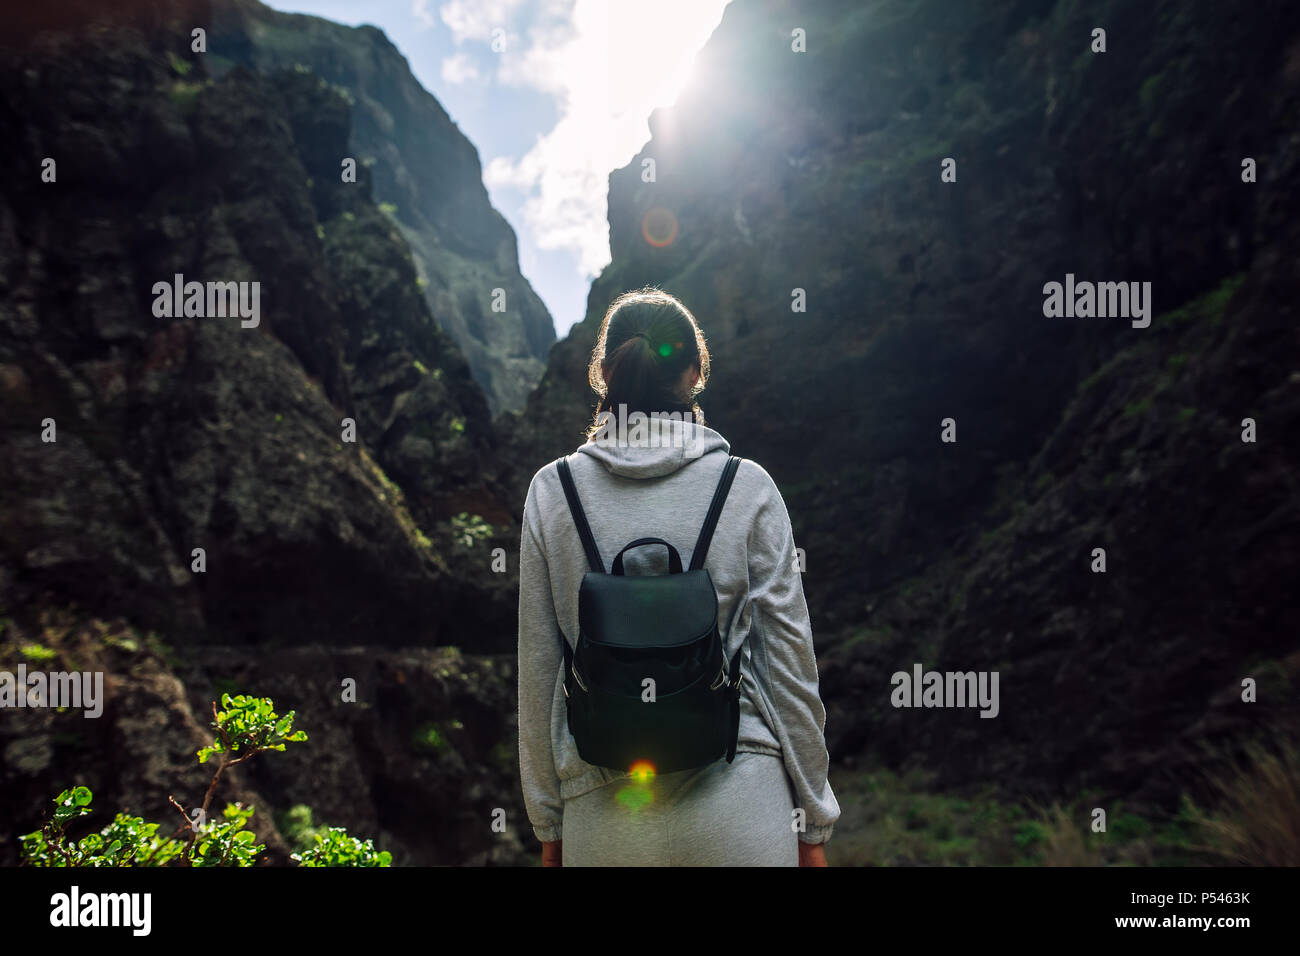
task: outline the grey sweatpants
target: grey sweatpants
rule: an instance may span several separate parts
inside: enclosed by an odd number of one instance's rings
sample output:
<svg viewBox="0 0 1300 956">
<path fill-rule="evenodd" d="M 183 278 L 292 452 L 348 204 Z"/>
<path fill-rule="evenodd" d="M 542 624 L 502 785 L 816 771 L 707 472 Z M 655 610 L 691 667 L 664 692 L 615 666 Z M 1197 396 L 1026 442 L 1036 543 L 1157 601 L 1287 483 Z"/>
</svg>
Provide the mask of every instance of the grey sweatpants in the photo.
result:
<svg viewBox="0 0 1300 956">
<path fill-rule="evenodd" d="M 794 790 L 780 756 L 739 752 L 731 764 L 722 759 L 699 769 L 666 774 L 644 782 L 621 778 L 563 803 L 563 866 L 798 866 L 797 835 L 793 827 Z"/>
</svg>

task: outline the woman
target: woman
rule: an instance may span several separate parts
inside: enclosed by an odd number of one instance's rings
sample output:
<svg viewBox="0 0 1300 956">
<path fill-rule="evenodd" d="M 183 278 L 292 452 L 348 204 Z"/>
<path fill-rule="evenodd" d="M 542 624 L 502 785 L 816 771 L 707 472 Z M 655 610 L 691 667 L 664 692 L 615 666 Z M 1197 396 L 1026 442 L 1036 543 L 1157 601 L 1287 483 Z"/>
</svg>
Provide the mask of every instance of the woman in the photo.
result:
<svg viewBox="0 0 1300 956">
<path fill-rule="evenodd" d="M 521 778 L 529 820 L 543 846 L 543 865 L 825 865 L 824 846 L 840 811 L 827 779 L 828 756 L 810 623 L 788 514 L 775 483 L 759 465 L 742 460 L 717 524 L 705 564 L 718 593 L 719 621 L 728 659 L 741 647 L 740 723 L 735 760 L 659 775 L 607 769 L 583 762 L 567 726 L 561 641 L 577 646 L 579 586 L 589 566 L 554 463 L 534 475 L 525 504 L 521 537 L 518 680 Z M 650 535 L 667 539 L 687 562 L 730 450 L 722 436 L 706 426 L 695 399 L 709 379 L 709 355 L 697 323 L 687 307 L 666 292 L 647 288 L 616 298 L 604 317 L 589 368 L 589 381 L 601 399 L 585 442 L 567 460 L 599 552 L 611 556 L 630 541 Z M 626 574 L 662 574 L 668 571 L 665 547 L 640 547 L 623 555 Z M 648 438 L 633 413 L 659 417 Z"/>
</svg>

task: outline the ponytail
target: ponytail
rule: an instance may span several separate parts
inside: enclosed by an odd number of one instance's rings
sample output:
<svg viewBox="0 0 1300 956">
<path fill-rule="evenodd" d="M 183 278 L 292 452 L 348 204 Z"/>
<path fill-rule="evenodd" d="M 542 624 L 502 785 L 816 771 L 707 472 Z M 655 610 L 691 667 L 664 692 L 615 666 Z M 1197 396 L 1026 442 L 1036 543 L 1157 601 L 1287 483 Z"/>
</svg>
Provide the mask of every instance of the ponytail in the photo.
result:
<svg viewBox="0 0 1300 956">
<path fill-rule="evenodd" d="M 648 417 L 674 413 L 703 425 L 703 414 L 694 398 L 704 389 L 709 373 L 709 357 L 702 333 L 689 309 L 672 295 L 650 286 L 620 295 L 611 305 L 603 319 L 588 371 L 590 385 L 600 398 L 593 421 L 587 432 L 588 439 L 599 431 L 606 412 L 617 414 L 623 405 L 627 413 L 640 412 Z M 699 368 L 699 379 L 687 395 L 679 392 L 681 377 L 692 365 Z"/>
</svg>

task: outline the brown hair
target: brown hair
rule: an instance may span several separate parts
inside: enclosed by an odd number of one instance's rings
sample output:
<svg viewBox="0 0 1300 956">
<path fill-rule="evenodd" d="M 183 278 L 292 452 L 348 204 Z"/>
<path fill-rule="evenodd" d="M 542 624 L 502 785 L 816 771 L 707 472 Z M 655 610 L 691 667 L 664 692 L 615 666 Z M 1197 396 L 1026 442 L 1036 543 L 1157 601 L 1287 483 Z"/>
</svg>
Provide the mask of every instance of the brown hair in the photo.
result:
<svg viewBox="0 0 1300 956">
<path fill-rule="evenodd" d="M 589 384 L 600 397 L 592 424 L 586 433 L 589 439 L 599 431 L 604 412 L 617 413 L 618 405 L 626 405 L 628 413 L 638 411 L 648 416 L 677 412 L 702 425 L 705 419 L 695 399 L 708 382 L 710 361 L 706 343 L 694 316 L 678 298 L 651 286 L 621 294 L 610 305 L 601 324 L 588 369 Z M 693 364 L 699 368 L 699 379 L 687 397 L 679 394 L 676 389 L 683 372 Z"/>
</svg>

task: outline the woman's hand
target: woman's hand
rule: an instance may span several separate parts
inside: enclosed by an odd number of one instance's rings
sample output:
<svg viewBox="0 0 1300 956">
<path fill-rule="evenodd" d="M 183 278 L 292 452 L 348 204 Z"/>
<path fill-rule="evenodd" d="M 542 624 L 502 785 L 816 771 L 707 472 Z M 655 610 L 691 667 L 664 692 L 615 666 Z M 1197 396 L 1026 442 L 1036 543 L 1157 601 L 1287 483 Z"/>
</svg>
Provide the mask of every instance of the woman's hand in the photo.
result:
<svg viewBox="0 0 1300 956">
<path fill-rule="evenodd" d="M 562 867 L 562 840 L 550 842 L 544 842 L 542 845 L 542 867 Z"/>
<path fill-rule="evenodd" d="M 810 844 L 800 841 L 799 846 L 799 859 L 798 866 L 803 867 L 827 867 L 824 844 Z"/>
</svg>

